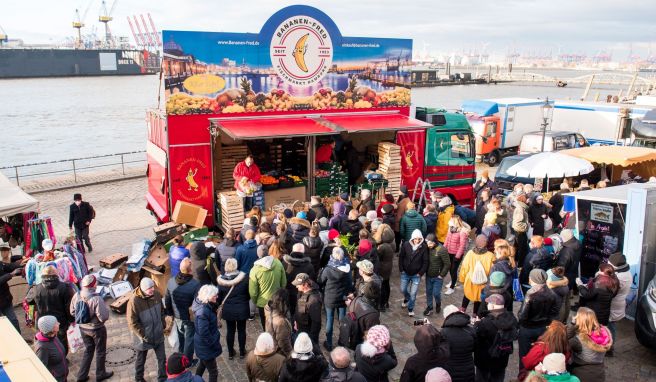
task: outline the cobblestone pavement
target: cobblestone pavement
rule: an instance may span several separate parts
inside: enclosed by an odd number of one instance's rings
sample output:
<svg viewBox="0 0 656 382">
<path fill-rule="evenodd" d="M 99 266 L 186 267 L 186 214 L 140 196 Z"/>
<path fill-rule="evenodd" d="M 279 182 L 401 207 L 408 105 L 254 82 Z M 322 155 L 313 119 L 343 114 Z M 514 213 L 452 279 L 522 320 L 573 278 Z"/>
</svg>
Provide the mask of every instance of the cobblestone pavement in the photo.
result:
<svg viewBox="0 0 656 382">
<path fill-rule="evenodd" d="M 42 212 L 52 217 L 56 234 L 62 235 L 67 233 L 68 206 L 71 202 L 73 192 L 81 192 L 84 199 L 93 204 L 97 212 L 97 218 L 92 225 L 91 236 L 94 251 L 88 258 L 90 264 L 97 264 L 99 258 L 112 253 L 129 250 L 132 243 L 151 235 L 154 221 L 145 208 L 146 180 L 141 178 L 67 190 L 42 193 L 35 196 L 41 201 Z M 614 357 L 606 359 L 608 381 L 656 381 L 656 352 L 640 346 L 634 336 L 632 321 L 624 320 L 618 326 L 618 339 Z M 398 272 L 394 266 L 392 282 L 391 310 L 381 315 L 381 322 L 389 327 L 395 349 L 399 358 L 399 366 L 391 374 L 391 380 L 398 380 L 406 359 L 416 351 L 413 341 L 414 336 L 413 321 L 400 306 L 401 298 Z M 113 314 L 108 324 L 108 360 L 119 363 L 132 355 L 130 348 L 133 340 L 128 330 L 125 316 Z M 224 350 L 218 361 L 221 381 L 247 381 L 243 361 L 236 359 L 229 362 L 225 348 L 225 329 L 222 329 L 222 343 Z M 126 365 L 108 366 L 116 374 L 110 381 L 133 381 L 134 365 L 129 361 Z M 247 323 L 247 350 L 252 349 L 261 328 L 257 319 Z M 147 358 L 146 379 L 156 381 L 156 362 L 152 351 Z M 415 310 L 419 319 L 425 306 L 425 285 L 422 281 Z M 462 298 L 462 289 L 457 289 L 455 294 L 443 297 L 443 306 L 454 304 L 458 306 Z M 81 354 L 70 354 L 71 373 L 69 380 L 73 381 L 81 358 Z M 511 381 L 517 370 L 517 356 L 513 355 L 509 366 L 506 380 Z M 443 316 L 433 314 L 430 318 L 433 324 L 441 326 Z M 25 337 L 33 335 L 30 329 L 25 329 Z M 173 350 L 167 345 L 167 355 Z"/>
</svg>

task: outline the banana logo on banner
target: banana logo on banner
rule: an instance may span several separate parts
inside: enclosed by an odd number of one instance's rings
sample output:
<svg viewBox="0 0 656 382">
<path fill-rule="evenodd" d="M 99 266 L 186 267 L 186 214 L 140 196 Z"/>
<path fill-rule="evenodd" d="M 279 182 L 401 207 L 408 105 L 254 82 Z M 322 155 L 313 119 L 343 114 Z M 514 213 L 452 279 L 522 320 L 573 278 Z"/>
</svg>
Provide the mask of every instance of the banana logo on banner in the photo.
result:
<svg viewBox="0 0 656 382">
<path fill-rule="evenodd" d="M 280 23 L 273 34 L 271 42 L 270 56 L 273 67 L 281 79 L 289 86 L 308 87 L 321 81 L 328 72 L 332 64 L 333 52 L 332 40 L 325 26 L 317 20 L 308 16 L 299 15 L 287 19 Z"/>
</svg>

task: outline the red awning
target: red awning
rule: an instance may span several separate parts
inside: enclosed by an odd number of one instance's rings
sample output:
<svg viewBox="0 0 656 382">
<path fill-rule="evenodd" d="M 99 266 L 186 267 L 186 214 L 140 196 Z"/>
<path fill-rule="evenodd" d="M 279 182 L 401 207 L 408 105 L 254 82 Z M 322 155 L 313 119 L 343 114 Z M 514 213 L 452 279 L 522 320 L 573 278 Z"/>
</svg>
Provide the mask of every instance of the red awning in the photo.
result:
<svg viewBox="0 0 656 382">
<path fill-rule="evenodd" d="M 341 116 L 337 115 L 326 116 L 322 116 L 322 119 L 338 126 L 350 133 L 361 132 L 411 129 L 432 127 L 431 124 L 399 114 L 371 114 L 355 115 L 354 114 Z"/>
<path fill-rule="evenodd" d="M 324 135 L 335 134 L 334 130 L 328 127 L 323 125 L 318 121 L 314 119 L 305 117 L 297 118 L 267 118 L 235 119 L 231 120 L 225 119 L 215 121 L 224 132 L 234 139 L 260 139 L 286 137 L 301 136 Z"/>
</svg>

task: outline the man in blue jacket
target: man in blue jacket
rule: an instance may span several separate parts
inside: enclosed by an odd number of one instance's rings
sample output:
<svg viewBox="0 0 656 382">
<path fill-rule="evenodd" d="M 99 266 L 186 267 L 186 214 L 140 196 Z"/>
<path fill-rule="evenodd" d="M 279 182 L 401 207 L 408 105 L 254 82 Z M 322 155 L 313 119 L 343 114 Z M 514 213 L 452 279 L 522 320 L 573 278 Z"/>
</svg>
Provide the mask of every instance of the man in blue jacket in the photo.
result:
<svg viewBox="0 0 656 382">
<path fill-rule="evenodd" d="M 194 343 L 193 339 L 195 331 L 194 322 L 190 319 L 189 310 L 201 286 L 199 282 L 193 278 L 192 263 L 189 258 L 184 258 L 180 264 L 180 271 L 176 276 L 169 279 L 165 296 L 165 314 L 174 317 L 175 328 L 177 329 L 179 341 L 178 351 L 184 355 L 195 364 L 198 360 L 193 360 L 194 350 Z"/>
<path fill-rule="evenodd" d="M 257 251 L 257 244 L 254 238 L 254 230 L 249 230 L 244 234 L 245 242 L 241 246 L 237 248 L 235 257 L 238 263 L 239 271 L 243 272 L 248 275 L 256 260 L 258 260 Z"/>
</svg>

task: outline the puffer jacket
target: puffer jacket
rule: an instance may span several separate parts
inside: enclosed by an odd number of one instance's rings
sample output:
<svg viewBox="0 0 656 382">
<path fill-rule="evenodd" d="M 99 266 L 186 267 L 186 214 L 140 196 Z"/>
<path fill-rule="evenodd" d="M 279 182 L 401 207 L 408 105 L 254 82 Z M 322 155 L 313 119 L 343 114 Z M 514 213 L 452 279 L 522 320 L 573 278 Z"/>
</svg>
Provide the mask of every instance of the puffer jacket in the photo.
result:
<svg viewBox="0 0 656 382">
<path fill-rule="evenodd" d="M 548 288 L 554 292 L 558 298 L 558 305 L 560 308 L 558 318 L 559 321 L 566 323 L 569 315 L 570 307 L 570 297 L 568 285 L 568 280 L 566 276 L 561 279 L 554 280 L 548 279 L 547 284 Z"/>
<path fill-rule="evenodd" d="M 192 306 L 195 317 L 194 349 L 197 357 L 202 360 L 212 360 L 222 354 L 222 348 L 220 342 L 220 333 L 217 326 L 216 305 L 212 303 L 203 304 L 196 298 Z"/>
<path fill-rule="evenodd" d="M 429 264 L 426 276 L 432 278 L 439 276 L 443 278 L 449 273 L 450 265 L 451 264 L 449 255 L 445 247 L 436 242 L 436 247 L 428 250 L 429 256 Z"/>
<path fill-rule="evenodd" d="M 546 285 L 535 285 L 525 295 L 525 300 L 518 314 L 518 321 L 522 327 L 531 328 L 545 327 L 549 325 L 551 321 L 558 318 L 559 311 L 558 298 L 554 292 L 549 289 Z"/>
<path fill-rule="evenodd" d="M 633 278 L 629 269 L 629 264 L 616 268 L 616 274 L 620 283 L 620 287 L 617 293 L 611 303 L 611 312 L 609 320 L 612 322 L 620 320 L 625 317 L 626 302 L 626 298 L 630 292 L 633 281 Z"/>
<path fill-rule="evenodd" d="M 241 246 L 237 248 L 235 257 L 238 263 L 238 269 L 244 273 L 249 274 L 251 269 L 256 261 L 258 260 L 257 251 L 257 245 L 256 240 L 252 239 L 250 240 L 246 240 Z"/>
<path fill-rule="evenodd" d="M 534 269 L 541 269 L 546 272 L 554 266 L 555 259 L 555 255 L 547 250 L 544 246 L 540 248 L 535 248 L 531 249 L 524 260 L 524 263 L 519 276 L 520 283 L 524 285 L 529 285 L 529 274 Z"/>
<path fill-rule="evenodd" d="M 289 255 L 284 255 L 283 258 L 285 268 L 287 283 L 286 287 L 289 293 L 290 307 L 294 308 L 298 292 L 296 286 L 292 285 L 293 282 L 298 274 L 305 273 L 309 275 L 310 279 L 316 280 L 316 276 L 314 273 L 314 269 L 309 257 L 305 257 L 302 253 L 293 252 Z"/>
<path fill-rule="evenodd" d="M 470 324 L 470 316 L 461 312 L 454 312 L 445 319 L 441 333 L 443 337 L 449 345 L 450 351 L 450 357 L 445 368 L 449 373 L 453 382 L 469 382 L 474 380 L 475 371 L 473 353 L 475 349 L 476 337 L 476 331 Z"/>
<path fill-rule="evenodd" d="M 429 213 L 423 216 L 424 219 L 426 224 L 426 232 L 428 233 L 432 233 L 436 232 L 437 223 L 438 217 L 437 213 L 433 212 L 435 213 Z"/>
<path fill-rule="evenodd" d="M 403 272 L 410 276 L 418 275 L 423 276 L 427 271 L 429 263 L 428 248 L 424 240 L 414 251 L 409 240 L 402 244 L 398 262 L 399 266 L 399 272 Z"/>
<path fill-rule="evenodd" d="M 353 220 L 347 219 L 342 223 L 342 228 L 339 234 L 346 235 L 350 234 L 349 240 L 349 244 L 352 245 L 358 242 L 359 238 L 359 231 L 364 228 L 361 222 L 357 219 Z"/>
<path fill-rule="evenodd" d="M 324 298 L 323 303 L 326 308 L 337 308 L 344 307 L 345 305 L 344 299 L 353 289 L 351 278 L 351 269 L 350 264 L 347 263 L 339 266 L 329 265 L 322 269 L 318 282 L 322 288 Z"/>
<path fill-rule="evenodd" d="M 190 249 L 190 254 L 192 262 L 193 277 L 202 285 L 207 285 L 214 284 L 217 276 L 216 272 L 212 264 L 212 260 L 210 259 L 208 264 L 208 258 L 207 249 L 205 246 L 204 242 L 197 241 L 193 243 Z"/>
<path fill-rule="evenodd" d="M 66 351 L 63 344 L 61 342 L 56 336 L 52 337 L 47 337 L 38 332 L 35 337 L 34 347 L 36 356 L 38 357 L 49 372 L 50 372 L 57 382 L 66 382 L 69 372 L 66 356 Z"/>
<path fill-rule="evenodd" d="M 220 259 L 219 268 L 223 273 L 226 260 L 231 258 L 235 258 L 236 252 L 236 248 L 235 244 L 232 240 L 228 239 L 224 239 L 216 248 L 215 252 L 217 261 L 217 263 Z"/>
<path fill-rule="evenodd" d="M 377 348 L 365 342 L 356 347 L 355 352 L 355 358 L 356 368 L 368 382 L 389 382 L 388 372 L 393 369 L 398 365 L 397 357 L 391 344 L 385 352 L 377 354 L 376 353 Z"/>
<path fill-rule="evenodd" d="M 34 305 L 39 316 L 51 315 L 55 317 L 63 328 L 67 328 L 73 320 L 73 316 L 70 315 L 69 309 L 75 292 L 70 284 L 60 281 L 58 275 L 42 276 L 42 283 L 33 287 L 33 292 L 28 293 L 27 302 Z"/>
<path fill-rule="evenodd" d="M 379 274 L 383 280 L 389 280 L 391 276 L 393 265 L 394 256 L 396 252 L 395 243 L 395 236 L 393 230 L 390 228 L 385 228 L 381 235 L 380 242 L 377 242 L 377 248 L 379 264 Z"/>
<path fill-rule="evenodd" d="M 476 366 L 484 370 L 497 371 L 501 371 L 506 369 L 510 355 L 506 355 L 498 358 L 492 358 L 488 352 L 494 342 L 497 332 L 506 331 L 512 332 L 515 338 L 517 338 L 518 323 L 512 312 L 503 309 L 490 311 L 479 321 L 474 324 L 476 335 L 476 342 L 474 354 L 474 362 Z"/>
<path fill-rule="evenodd" d="M 401 219 L 399 226 L 399 231 L 403 240 L 410 242 L 413 233 L 416 229 L 420 231 L 423 237 L 425 237 L 427 233 L 426 226 L 426 222 L 422 216 L 414 209 L 406 212 Z"/>
<path fill-rule="evenodd" d="M 576 287 L 576 279 L 578 276 L 581 251 L 581 246 L 578 240 L 574 237 L 564 243 L 558 255 L 557 265 L 565 267 L 565 276 L 568 278 L 569 282 L 568 286 L 571 291 Z"/>
<path fill-rule="evenodd" d="M 317 382 L 328 373 L 328 364 L 318 348 L 312 357 L 304 360 L 293 358 L 288 359 L 283 366 L 280 373 L 279 382 Z"/>
<path fill-rule="evenodd" d="M 289 227 L 291 231 L 292 241 L 293 244 L 300 243 L 302 242 L 304 238 L 309 236 L 309 231 L 312 225 L 307 220 L 295 217 L 294 217 L 289 220 Z"/>
<path fill-rule="evenodd" d="M 190 251 L 183 245 L 179 246 L 175 245 L 170 248 L 169 253 L 169 260 L 171 273 L 171 277 L 175 277 L 179 273 L 180 269 L 180 265 L 181 261 L 185 258 L 190 257 Z"/>
<path fill-rule="evenodd" d="M 303 238 L 302 242 L 305 248 L 305 256 L 309 258 L 314 269 L 314 273 L 318 274 L 320 268 L 321 258 L 321 254 L 323 247 L 323 243 L 319 237 L 314 237 L 308 236 Z"/>
<path fill-rule="evenodd" d="M 448 253 L 455 256 L 456 259 L 461 259 L 464 254 L 468 244 L 468 231 L 464 229 L 460 229 L 458 232 L 454 230 L 449 227 L 448 231 L 445 238 L 444 245 L 447 249 Z"/>
<path fill-rule="evenodd" d="M 603 278 L 608 276 L 598 275 L 586 285 L 580 285 L 578 288 L 580 306 L 587 307 L 591 309 L 595 312 L 597 319 L 601 325 L 608 325 L 610 314 L 612 301 L 617 293 L 617 291 L 611 289 L 605 285 Z"/>
<path fill-rule="evenodd" d="M 267 382 L 278 382 L 280 371 L 285 362 L 285 358 L 283 355 L 276 352 L 266 355 L 255 355 L 252 350 L 247 356 L 246 361 L 246 372 L 250 382 L 262 381 Z"/>
<path fill-rule="evenodd" d="M 292 330 L 292 326 L 288 318 L 279 314 L 278 312 L 272 311 L 271 307 L 267 304 L 264 308 L 265 312 L 265 331 L 271 334 L 277 347 L 278 352 L 286 357 L 290 357 L 293 349 L 291 340 Z"/>
<path fill-rule="evenodd" d="M 400 200 L 397 203 L 395 215 L 395 224 L 393 228 L 395 232 L 400 232 L 400 223 L 407 210 L 407 205 L 411 202 L 409 197 L 405 196 Z"/>
<path fill-rule="evenodd" d="M 162 297 L 156 289 L 153 295 L 147 298 L 140 288 L 136 288 L 128 302 L 126 310 L 126 316 L 129 328 L 136 337 L 137 342 L 136 347 L 140 351 L 151 349 L 160 344 L 164 341 L 164 331 L 165 323 L 163 311 Z"/>
<path fill-rule="evenodd" d="M 167 289 L 165 295 L 165 311 L 167 315 L 183 320 L 190 320 L 189 311 L 198 292 L 200 290 L 201 284 L 190 275 L 179 273 L 176 277 L 172 277 L 167 284 Z"/>
<path fill-rule="evenodd" d="M 600 328 L 599 332 L 589 335 L 578 333 L 576 326 L 572 325 L 568 325 L 567 331 L 570 345 L 573 355 L 573 361 L 571 366 L 572 374 L 576 376 L 583 382 L 590 381 L 601 382 L 605 382 L 605 375 L 604 358 L 606 353 L 611 347 L 613 343 L 611 333 L 604 325 Z"/>
<path fill-rule="evenodd" d="M 297 331 L 307 333 L 314 343 L 319 343 L 319 336 L 322 324 L 321 325 L 322 310 L 323 312 L 321 295 L 317 284 L 312 281 L 312 288 L 309 292 L 300 294 L 298 296 L 296 311 L 294 315 L 294 320 L 297 326 Z"/>
<path fill-rule="evenodd" d="M 249 275 L 249 294 L 251 299 L 258 307 L 262 307 L 266 306 L 270 298 L 278 289 L 286 287 L 287 283 L 287 278 L 282 263 L 278 260 L 271 256 L 266 256 L 256 261 Z"/>
<path fill-rule="evenodd" d="M 435 231 L 429 231 L 429 233 L 433 232 L 436 234 L 437 240 L 441 243 L 445 243 L 449 230 L 449 222 L 455 211 L 455 207 L 453 205 L 449 205 L 449 206 L 442 208 L 438 211 L 438 217 Z"/>
<path fill-rule="evenodd" d="M 528 205 L 520 201 L 515 201 L 515 203 L 512 218 L 512 222 L 511 226 L 514 231 L 523 233 L 528 231 L 529 225 L 528 209 Z"/>
<path fill-rule="evenodd" d="M 438 367 L 445 368 L 450 356 L 449 343 L 443 339 L 438 329 L 431 325 L 422 325 L 415 331 L 414 342 L 418 352 L 408 358 L 400 377 L 400 382 L 424 382 L 426 374 L 429 370 Z"/>
<path fill-rule="evenodd" d="M 228 274 L 222 274 L 217 280 L 219 292 L 217 303 L 219 305 L 223 304 L 222 315 L 222 319 L 229 321 L 244 321 L 248 319 L 250 315 L 249 300 L 250 300 L 249 291 L 249 283 L 248 276 L 242 272 L 236 272 Z M 230 291 L 232 287 L 232 293 Z"/>
</svg>

